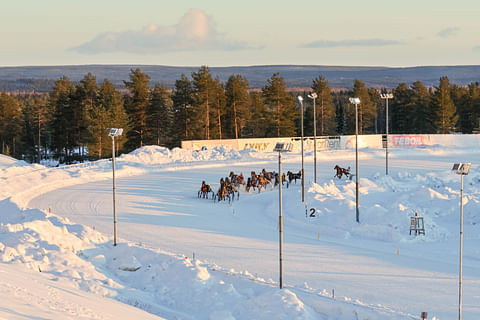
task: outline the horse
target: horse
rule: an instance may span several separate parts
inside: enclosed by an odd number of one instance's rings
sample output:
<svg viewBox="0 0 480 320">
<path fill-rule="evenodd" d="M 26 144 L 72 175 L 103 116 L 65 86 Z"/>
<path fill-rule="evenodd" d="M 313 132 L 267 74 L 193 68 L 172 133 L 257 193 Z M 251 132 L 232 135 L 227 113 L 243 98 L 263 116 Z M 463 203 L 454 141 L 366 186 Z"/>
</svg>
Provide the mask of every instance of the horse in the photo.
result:
<svg viewBox="0 0 480 320">
<path fill-rule="evenodd" d="M 275 179 L 274 186 L 277 186 L 280 182 L 280 178 L 278 173 L 275 173 Z M 286 176 L 284 172 L 282 175 L 282 186 L 284 182 L 287 181 L 286 178 Z"/>
<path fill-rule="evenodd" d="M 288 182 L 287 187 L 291 184 L 292 180 L 296 183 L 297 178 L 298 179 L 301 179 L 302 174 L 300 170 L 298 173 L 293 173 L 290 171 L 288 171 L 287 174 L 288 178 Z"/>
<path fill-rule="evenodd" d="M 210 191 L 213 195 L 213 190 L 212 190 L 210 185 L 205 183 L 205 181 L 203 181 L 201 187 L 201 188 L 198 192 L 198 198 L 204 198 L 208 199 L 209 197 L 209 195 Z"/>
<path fill-rule="evenodd" d="M 262 176 L 267 179 L 267 180 L 271 182 L 274 177 L 275 173 L 273 172 L 268 172 L 264 169 L 262 169 L 261 176 Z"/>
<path fill-rule="evenodd" d="M 220 182 L 220 186 L 216 194 L 214 195 L 213 200 L 216 201 L 220 202 L 222 200 L 227 200 L 227 197 L 230 204 L 235 198 L 235 193 L 237 193 L 237 201 L 239 198 L 239 193 L 235 186 L 233 184 L 228 177 L 224 179 L 226 180 L 221 179 Z"/>
<path fill-rule="evenodd" d="M 245 184 L 245 180 L 243 174 L 244 173 L 240 173 L 240 175 L 235 174 L 232 170 L 229 175 L 230 178 L 233 184 L 237 187 L 241 184 L 243 185 Z"/>
<path fill-rule="evenodd" d="M 266 189 L 266 186 L 271 183 L 270 182 L 269 180 L 262 176 L 258 176 L 258 181 L 257 185 L 259 193 L 261 189 L 262 188 Z"/>
<path fill-rule="evenodd" d="M 350 172 L 350 167 L 348 167 L 348 169 L 343 168 L 337 165 L 334 168 L 335 171 L 336 170 L 335 178 L 336 177 L 339 179 L 341 179 L 343 174 L 344 175 L 347 176 L 345 177 L 351 180 L 352 179 L 352 175 Z"/>
</svg>

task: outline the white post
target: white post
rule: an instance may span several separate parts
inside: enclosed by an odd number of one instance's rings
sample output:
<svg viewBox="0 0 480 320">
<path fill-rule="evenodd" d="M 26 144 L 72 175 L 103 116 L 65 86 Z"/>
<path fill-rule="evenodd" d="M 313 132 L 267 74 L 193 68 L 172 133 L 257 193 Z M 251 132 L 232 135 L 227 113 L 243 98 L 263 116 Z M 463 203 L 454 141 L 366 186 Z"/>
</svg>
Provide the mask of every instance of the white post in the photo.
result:
<svg viewBox="0 0 480 320">
<path fill-rule="evenodd" d="M 388 175 L 388 136 L 389 132 L 388 127 L 388 96 L 386 99 L 386 175 Z"/>
<path fill-rule="evenodd" d="M 461 175 L 461 179 L 460 208 L 460 252 L 459 273 L 459 320 L 461 320 L 462 316 L 462 272 L 463 242 L 463 178 L 464 174 L 459 174 Z"/>
<path fill-rule="evenodd" d="M 389 123 L 388 118 L 389 120 L 388 113 L 388 99 L 394 98 L 392 93 L 382 93 L 380 94 L 381 98 L 386 100 L 386 147 L 385 145 L 386 153 L 386 175 L 388 175 L 388 153 L 389 155 L 388 148 L 388 141 L 389 127 Z"/>
<path fill-rule="evenodd" d="M 279 189 L 279 263 L 280 271 L 279 269 L 280 275 L 280 280 L 279 278 L 280 284 L 280 289 L 284 288 L 283 287 L 283 226 L 282 205 L 282 182 L 283 184 L 282 177 L 281 156 L 281 152 L 279 152 L 279 176 L 280 180 Z"/>
<path fill-rule="evenodd" d="M 358 110 L 356 102 L 355 104 L 355 108 L 356 128 L 356 139 L 355 137 L 356 145 L 356 222 L 359 223 L 359 181 L 358 162 Z"/>
<path fill-rule="evenodd" d="M 113 210 L 114 230 L 114 246 L 118 245 L 117 244 L 117 227 L 116 206 L 116 193 L 115 172 L 115 136 L 112 136 L 112 162 L 113 182 Z"/>
<path fill-rule="evenodd" d="M 314 182 L 317 183 L 317 154 L 316 135 L 316 99 L 317 95 L 315 92 L 308 96 L 313 99 L 313 116 L 314 122 L 313 120 L 314 132 Z M 322 120 L 323 122 L 323 117 Z"/>
</svg>

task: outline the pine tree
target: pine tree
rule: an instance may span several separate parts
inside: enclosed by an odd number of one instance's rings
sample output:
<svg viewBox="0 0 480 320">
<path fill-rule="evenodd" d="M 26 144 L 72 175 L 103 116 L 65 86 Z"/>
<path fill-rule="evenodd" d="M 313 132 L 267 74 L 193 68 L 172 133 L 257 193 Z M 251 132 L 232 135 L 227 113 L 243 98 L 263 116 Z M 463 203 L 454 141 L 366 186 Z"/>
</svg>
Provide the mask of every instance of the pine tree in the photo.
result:
<svg viewBox="0 0 480 320">
<path fill-rule="evenodd" d="M 363 82 L 355 78 L 352 96 L 360 98 L 360 104 L 357 106 L 358 110 L 358 133 L 363 134 L 367 132 L 374 132 L 374 122 L 376 115 L 376 108 L 374 104 L 371 100 L 368 90 Z M 355 106 L 349 110 L 347 109 L 348 120 L 347 123 L 350 132 L 354 131 L 355 125 Z"/>
<path fill-rule="evenodd" d="M 224 86 L 223 86 L 218 77 L 217 76 L 213 83 L 213 101 L 211 106 L 211 110 L 212 118 L 216 120 L 211 121 L 210 131 L 211 137 L 221 139 L 223 138 L 222 129 L 224 126 L 224 121 L 226 110 L 226 98 Z"/>
<path fill-rule="evenodd" d="M 23 140 L 25 147 L 25 155 L 32 161 L 40 162 L 42 158 L 42 152 L 41 154 L 42 145 L 48 133 L 47 128 L 47 124 L 50 119 L 50 114 L 47 108 L 47 95 L 31 94 L 23 97 L 23 103 L 24 107 L 23 109 L 24 125 Z"/>
<path fill-rule="evenodd" d="M 0 95 L 0 133 L 1 153 L 13 156 L 14 157 L 19 158 L 21 154 L 21 136 L 23 124 L 23 117 L 20 102 L 15 97 L 7 95 L 4 91 Z"/>
<path fill-rule="evenodd" d="M 129 129 L 127 132 L 127 146 L 129 150 L 144 146 L 145 141 L 145 137 L 147 113 L 146 111 L 150 102 L 150 85 L 149 87 L 150 77 L 146 74 L 141 72 L 139 68 L 135 70 L 132 69 L 130 75 L 129 74 L 130 81 L 124 81 L 124 83 L 130 92 L 130 95 L 125 98 L 125 109 L 129 117 Z"/>
<path fill-rule="evenodd" d="M 52 146 L 55 151 L 57 157 L 61 157 L 65 162 L 70 163 L 72 159 L 72 152 L 78 145 L 75 140 L 77 129 L 74 124 L 75 122 L 74 111 L 72 107 L 72 98 L 75 92 L 75 88 L 67 77 L 64 76 L 57 80 L 52 91 L 49 95 L 48 104 L 52 111 L 52 117 L 50 125 L 49 125 L 52 136 Z"/>
<path fill-rule="evenodd" d="M 169 144 L 170 140 L 169 134 L 173 123 L 172 105 L 172 101 L 170 96 L 170 92 L 164 85 L 156 84 L 152 90 L 150 103 L 147 109 L 147 124 L 146 141 L 150 144 L 162 145 L 164 146 Z"/>
<path fill-rule="evenodd" d="M 277 137 L 287 136 L 291 136 L 295 135 L 295 119 L 298 119 L 299 115 L 295 109 L 295 99 L 287 92 L 283 77 L 279 77 L 279 73 L 275 73 L 268 81 L 268 83 L 262 90 L 265 105 L 271 110 L 276 126 L 276 133 L 268 132 L 269 135 L 276 134 Z"/>
<path fill-rule="evenodd" d="M 444 133 L 454 132 L 456 128 L 456 124 L 459 118 L 456 112 L 456 108 L 452 100 L 451 96 L 450 85 L 448 77 L 441 77 L 439 86 L 436 90 L 433 96 L 432 101 L 433 110 L 435 115 L 434 123 L 438 133 Z"/>
<path fill-rule="evenodd" d="M 451 95 L 453 102 L 456 107 L 458 116 L 459 116 L 458 123 L 458 128 L 460 132 L 465 133 L 472 133 L 475 123 L 473 120 L 473 105 L 469 93 L 469 87 L 462 87 L 455 85 L 451 85 Z"/>
<path fill-rule="evenodd" d="M 242 136 L 243 129 L 246 125 L 248 110 L 250 105 L 249 86 L 248 80 L 240 75 L 231 75 L 226 84 L 226 94 L 227 100 L 226 119 L 228 131 L 228 136 L 237 139 Z"/>
<path fill-rule="evenodd" d="M 411 115 L 408 107 L 411 103 L 412 91 L 406 83 L 400 83 L 393 91 L 393 98 L 389 104 L 389 111 L 391 120 L 389 129 L 392 133 L 403 134 L 408 133 L 411 122 L 412 115 Z"/>
<path fill-rule="evenodd" d="M 194 119 L 192 126 L 194 138 L 205 139 L 210 139 L 210 129 L 212 125 L 211 114 L 211 107 L 215 98 L 214 82 L 208 66 L 202 66 L 198 72 L 192 72 L 193 85 L 195 101 L 193 111 L 194 109 L 193 115 Z"/>
<path fill-rule="evenodd" d="M 268 109 L 264 102 L 263 94 L 257 91 L 253 91 L 248 95 L 250 96 L 248 113 L 246 119 L 246 124 L 242 134 L 243 137 L 257 138 L 268 137 L 272 137 L 276 131 L 276 125 L 273 119 L 272 115 L 272 111 Z"/>
<path fill-rule="evenodd" d="M 182 73 L 181 79 L 175 81 L 175 87 L 172 94 L 174 121 L 175 125 L 172 132 L 173 139 L 172 144 L 179 147 L 181 140 L 186 140 L 193 139 L 193 135 L 191 125 L 193 118 L 192 114 L 193 112 L 194 95 L 191 81 L 184 75 Z"/>
<path fill-rule="evenodd" d="M 92 141 L 93 138 L 89 129 L 91 122 L 91 112 L 96 106 L 95 104 L 97 99 L 98 91 L 98 87 L 95 76 L 90 73 L 88 73 L 80 82 L 76 87 L 74 94 L 71 98 L 71 106 L 73 110 L 73 116 L 75 129 L 75 140 L 77 145 L 81 146 L 82 158 L 85 156 L 84 146 Z"/>
<path fill-rule="evenodd" d="M 89 128 L 89 130 L 93 138 L 91 142 L 88 144 L 89 156 L 96 158 L 110 157 L 112 149 L 111 143 L 111 139 L 108 135 L 110 128 L 120 128 L 124 129 L 124 132 L 128 131 L 128 120 L 123 105 L 123 100 L 121 94 L 116 90 L 111 82 L 107 79 L 105 79 L 98 91 L 97 99 L 93 107 L 90 111 L 91 122 Z M 117 151 L 122 149 L 126 139 L 125 135 L 123 135 L 115 138 L 116 148 Z"/>
<path fill-rule="evenodd" d="M 327 81 L 322 75 L 313 80 L 312 87 L 313 92 L 317 94 L 316 105 L 316 120 L 317 128 L 316 132 L 323 136 L 324 135 L 331 135 L 335 134 L 336 128 L 335 115 L 335 108 L 332 101 L 332 97 L 330 88 Z"/>
<path fill-rule="evenodd" d="M 472 132 L 476 133 L 480 133 L 480 91 L 479 84 L 480 83 L 476 82 L 475 83 L 471 83 L 468 87 L 469 91 L 469 100 L 471 104 L 471 109 L 472 111 L 471 116 L 472 116 L 471 120 L 473 129 Z"/>
<path fill-rule="evenodd" d="M 413 83 L 411 88 L 412 90 L 411 103 L 414 109 L 411 121 L 412 133 L 421 133 L 426 134 L 435 132 L 433 121 L 431 105 L 430 101 L 431 99 L 430 94 L 428 90 L 421 81 L 417 81 Z"/>
</svg>

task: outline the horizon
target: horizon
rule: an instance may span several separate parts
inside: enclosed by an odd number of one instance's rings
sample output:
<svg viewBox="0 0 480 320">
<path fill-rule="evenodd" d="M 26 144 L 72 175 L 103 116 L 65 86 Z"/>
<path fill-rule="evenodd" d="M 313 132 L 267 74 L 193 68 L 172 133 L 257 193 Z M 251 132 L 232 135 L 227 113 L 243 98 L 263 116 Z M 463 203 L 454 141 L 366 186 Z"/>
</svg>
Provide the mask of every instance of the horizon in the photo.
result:
<svg viewBox="0 0 480 320">
<path fill-rule="evenodd" d="M 206 66 L 209 68 L 237 68 L 260 67 L 273 67 L 277 66 L 282 67 L 294 66 L 307 67 L 345 68 L 378 68 L 399 69 L 431 67 L 473 67 L 480 66 L 480 63 L 476 64 L 454 64 L 422 65 L 393 66 L 379 65 L 340 65 L 318 64 L 262 64 L 240 65 L 210 65 L 206 64 L 192 65 L 176 65 L 160 64 L 138 63 L 86 63 L 84 64 L 49 64 L 27 65 L 0 65 L 0 68 L 12 68 L 33 67 L 31 68 L 40 67 L 71 67 L 94 66 L 153 66 L 162 67 L 185 68 L 198 68 L 202 66 Z"/>
</svg>

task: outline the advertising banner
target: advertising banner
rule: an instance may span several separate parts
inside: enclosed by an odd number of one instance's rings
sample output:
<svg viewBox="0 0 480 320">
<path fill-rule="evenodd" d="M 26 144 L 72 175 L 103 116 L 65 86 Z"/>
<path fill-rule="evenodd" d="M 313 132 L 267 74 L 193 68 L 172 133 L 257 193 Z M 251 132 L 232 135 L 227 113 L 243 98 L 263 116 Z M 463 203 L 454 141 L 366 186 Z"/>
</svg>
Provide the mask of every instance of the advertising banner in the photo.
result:
<svg viewBox="0 0 480 320">
<path fill-rule="evenodd" d="M 407 135 L 404 135 L 400 136 L 391 136 L 393 146 L 396 147 L 411 147 L 424 146 L 425 144 L 424 136 L 418 135 L 413 135 L 409 136 Z"/>
</svg>

